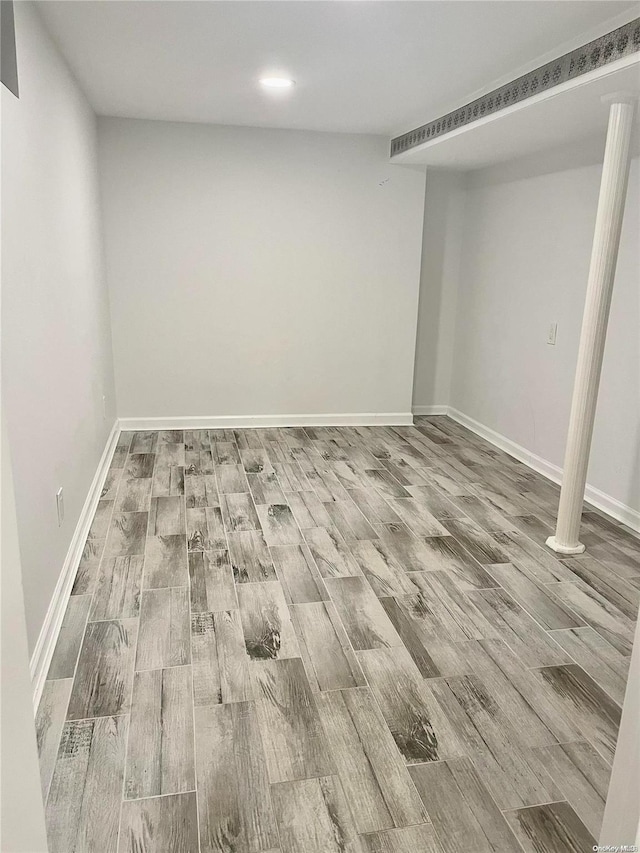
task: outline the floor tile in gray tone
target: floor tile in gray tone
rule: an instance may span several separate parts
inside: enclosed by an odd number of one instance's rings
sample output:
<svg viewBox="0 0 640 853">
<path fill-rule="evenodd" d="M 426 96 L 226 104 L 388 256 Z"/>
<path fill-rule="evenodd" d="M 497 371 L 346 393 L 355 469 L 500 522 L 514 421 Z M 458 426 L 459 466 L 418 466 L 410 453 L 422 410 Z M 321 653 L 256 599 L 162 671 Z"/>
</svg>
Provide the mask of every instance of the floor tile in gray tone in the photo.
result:
<svg viewBox="0 0 640 853">
<path fill-rule="evenodd" d="M 591 849 L 599 832 L 620 719 L 640 591 L 640 542 L 628 530 L 590 508 L 584 514 L 585 555 L 562 560 L 543 546 L 555 518 L 559 488 L 446 417 L 416 418 L 415 426 L 142 431 L 121 434 L 82 556 L 38 711 L 37 735 L 51 853 L 336 853 L 567 853 Z"/>
</svg>

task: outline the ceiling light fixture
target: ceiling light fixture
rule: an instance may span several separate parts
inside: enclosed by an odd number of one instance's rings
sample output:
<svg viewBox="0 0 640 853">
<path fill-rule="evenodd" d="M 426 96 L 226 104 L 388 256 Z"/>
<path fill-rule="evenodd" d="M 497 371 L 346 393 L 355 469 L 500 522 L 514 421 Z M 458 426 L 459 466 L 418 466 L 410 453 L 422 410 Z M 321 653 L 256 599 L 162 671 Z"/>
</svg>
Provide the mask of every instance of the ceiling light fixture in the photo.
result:
<svg viewBox="0 0 640 853">
<path fill-rule="evenodd" d="M 260 83 L 267 88 L 280 89 L 291 88 L 295 83 L 295 81 L 289 78 L 279 77 L 265 77 L 260 79 Z"/>
</svg>

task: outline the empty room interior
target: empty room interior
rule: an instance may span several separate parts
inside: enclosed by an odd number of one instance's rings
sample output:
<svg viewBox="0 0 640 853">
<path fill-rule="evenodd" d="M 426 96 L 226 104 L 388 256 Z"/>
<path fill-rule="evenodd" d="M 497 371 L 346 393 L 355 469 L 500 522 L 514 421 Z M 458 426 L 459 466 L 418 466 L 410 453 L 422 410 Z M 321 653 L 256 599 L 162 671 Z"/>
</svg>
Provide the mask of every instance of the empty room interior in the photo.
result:
<svg viewBox="0 0 640 853">
<path fill-rule="evenodd" d="M 236 0 L 2 0 L 2 532 L 1 851 L 10 853 L 575 853 L 640 846 L 640 146 L 640 4 L 613 0 Z"/>
</svg>

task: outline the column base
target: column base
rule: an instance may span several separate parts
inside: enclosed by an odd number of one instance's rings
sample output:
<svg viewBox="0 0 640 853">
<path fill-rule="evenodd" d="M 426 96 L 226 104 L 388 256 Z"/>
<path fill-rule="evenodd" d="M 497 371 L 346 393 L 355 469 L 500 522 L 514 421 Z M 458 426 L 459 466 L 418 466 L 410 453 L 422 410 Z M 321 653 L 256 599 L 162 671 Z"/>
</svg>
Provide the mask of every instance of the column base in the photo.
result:
<svg viewBox="0 0 640 853">
<path fill-rule="evenodd" d="M 551 549 L 558 553 L 566 555 L 574 555 L 582 553 L 585 551 L 585 545 L 580 543 L 575 546 L 567 546 L 562 544 L 557 541 L 555 536 L 550 536 L 546 541 L 546 545 Z"/>
</svg>

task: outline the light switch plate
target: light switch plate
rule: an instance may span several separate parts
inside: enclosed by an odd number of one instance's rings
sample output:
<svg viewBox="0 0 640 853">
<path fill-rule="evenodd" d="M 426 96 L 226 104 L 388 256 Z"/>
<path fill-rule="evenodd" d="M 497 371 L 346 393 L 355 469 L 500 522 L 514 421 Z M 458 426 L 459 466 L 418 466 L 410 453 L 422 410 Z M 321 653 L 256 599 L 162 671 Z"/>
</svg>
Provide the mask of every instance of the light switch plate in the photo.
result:
<svg viewBox="0 0 640 853">
<path fill-rule="evenodd" d="M 548 332 L 547 340 L 547 344 L 552 345 L 556 345 L 557 331 L 557 322 L 552 322 L 549 327 Z"/>
</svg>

